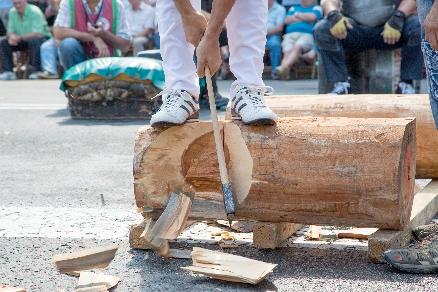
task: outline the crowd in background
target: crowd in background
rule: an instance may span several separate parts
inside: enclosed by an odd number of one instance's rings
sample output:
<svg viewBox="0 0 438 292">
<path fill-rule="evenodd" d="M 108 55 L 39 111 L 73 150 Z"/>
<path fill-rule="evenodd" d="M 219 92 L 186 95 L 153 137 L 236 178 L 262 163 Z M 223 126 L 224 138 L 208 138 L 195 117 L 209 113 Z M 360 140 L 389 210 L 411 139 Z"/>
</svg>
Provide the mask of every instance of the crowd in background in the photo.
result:
<svg viewBox="0 0 438 292">
<path fill-rule="evenodd" d="M 59 78 L 61 73 L 77 63 L 90 58 L 121 55 L 126 56 L 135 56 L 141 51 L 149 49 L 159 49 L 159 37 L 155 15 L 155 0 L 125 0 L 117 2 L 117 21 L 117 27 L 112 31 L 116 37 L 129 41 L 129 45 L 120 45 L 123 40 L 106 40 L 102 37 L 95 37 L 102 40 L 93 40 L 91 45 L 84 45 L 89 40 L 85 38 L 76 38 L 65 29 L 87 30 L 77 27 L 78 23 L 72 24 L 72 18 L 78 19 L 78 12 L 72 12 L 71 3 L 81 4 L 82 0 L 0 0 L 0 80 L 16 80 L 17 76 L 15 67 L 18 55 L 13 52 L 19 52 L 27 58 L 27 77 L 31 79 L 46 79 Z M 274 0 L 269 0 L 269 8 L 266 64 L 273 79 L 289 79 L 290 67 L 304 59 L 305 64 L 313 64 L 316 56 L 312 34 L 312 27 L 323 15 L 321 8 L 315 4 L 315 0 L 285 0 L 280 3 Z M 229 54 L 227 46 L 226 31 L 221 37 L 221 42 L 224 64 L 218 77 L 223 79 L 231 76 L 226 62 Z M 212 1 L 202 1 L 204 12 L 207 18 Z M 85 11 L 86 18 L 93 14 Z M 107 24 L 94 23 L 94 25 L 109 25 Z M 310 18 L 305 17 L 310 14 Z"/>
</svg>

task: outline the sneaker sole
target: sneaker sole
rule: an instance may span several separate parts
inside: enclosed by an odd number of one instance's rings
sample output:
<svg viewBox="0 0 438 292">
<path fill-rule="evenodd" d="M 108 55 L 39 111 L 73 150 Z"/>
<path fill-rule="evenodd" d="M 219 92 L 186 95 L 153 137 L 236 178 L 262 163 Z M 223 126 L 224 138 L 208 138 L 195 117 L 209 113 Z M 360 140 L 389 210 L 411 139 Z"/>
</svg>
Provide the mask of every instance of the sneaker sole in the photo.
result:
<svg viewBox="0 0 438 292">
<path fill-rule="evenodd" d="M 242 118 L 238 115 L 232 110 L 232 114 L 231 119 L 234 120 L 242 121 L 245 125 L 254 125 L 258 126 L 269 125 L 276 125 L 276 121 L 271 119 L 261 118 L 263 119 L 257 119 L 247 123 L 243 122 Z"/>
<path fill-rule="evenodd" d="M 384 253 L 384 259 L 387 264 L 393 268 L 400 271 L 409 273 L 418 274 L 428 274 L 437 273 L 438 271 L 438 266 L 433 267 L 424 266 L 420 266 L 420 269 L 418 265 L 404 264 L 400 264 L 392 263 L 388 257 Z"/>
<path fill-rule="evenodd" d="M 152 127 L 157 128 L 166 128 L 183 125 L 187 123 L 193 123 L 198 122 L 200 121 L 199 116 L 199 111 L 188 118 L 185 122 L 180 124 L 176 123 L 166 122 L 158 122 L 154 124 L 151 125 Z"/>
</svg>

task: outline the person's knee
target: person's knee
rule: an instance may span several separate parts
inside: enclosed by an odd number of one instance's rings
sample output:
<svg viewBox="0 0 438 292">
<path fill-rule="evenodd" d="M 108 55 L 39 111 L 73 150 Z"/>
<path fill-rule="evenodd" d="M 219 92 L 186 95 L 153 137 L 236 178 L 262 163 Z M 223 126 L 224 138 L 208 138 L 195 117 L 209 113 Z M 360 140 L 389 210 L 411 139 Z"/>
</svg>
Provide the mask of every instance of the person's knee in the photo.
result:
<svg viewBox="0 0 438 292">
<path fill-rule="evenodd" d="M 403 38 L 407 43 L 410 46 L 419 46 L 421 43 L 421 25 L 417 16 L 416 15 L 412 15 L 407 18 L 404 26 L 403 33 Z"/>
<path fill-rule="evenodd" d="M 322 49 L 329 50 L 334 50 L 336 51 L 341 49 L 339 42 L 330 32 L 330 25 L 328 21 L 324 19 L 316 23 L 313 29 L 313 34 L 316 45 Z"/>
<path fill-rule="evenodd" d="M 68 54 L 73 52 L 76 51 L 82 47 L 80 43 L 77 39 L 73 38 L 65 38 L 65 39 L 61 41 L 59 49 L 61 54 L 64 55 L 68 55 Z"/>
</svg>

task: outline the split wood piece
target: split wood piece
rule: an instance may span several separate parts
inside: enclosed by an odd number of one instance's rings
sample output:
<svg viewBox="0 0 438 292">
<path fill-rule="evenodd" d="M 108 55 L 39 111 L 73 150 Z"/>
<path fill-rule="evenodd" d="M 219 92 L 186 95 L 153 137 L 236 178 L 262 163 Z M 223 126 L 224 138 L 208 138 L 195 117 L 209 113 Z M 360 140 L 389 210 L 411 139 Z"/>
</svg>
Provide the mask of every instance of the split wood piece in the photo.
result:
<svg viewBox="0 0 438 292">
<path fill-rule="evenodd" d="M 62 254 L 55 255 L 53 261 L 57 268 L 59 272 L 63 273 L 70 272 L 81 271 L 99 268 L 104 268 L 108 266 L 114 258 L 118 248 L 118 246 L 113 244 L 108 246 L 98 247 L 92 248 L 70 253 Z"/>
<path fill-rule="evenodd" d="M 88 272 L 81 272 L 79 278 L 78 283 L 75 289 L 75 292 L 106 292 L 111 288 L 116 286 L 120 282 L 120 278 L 114 276 L 106 275 L 102 273 Z"/>
<path fill-rule="evenodd" d="M 319 240 L 320 238 L 321 230 L 321 226 L 310 225 L 308 229 L 308 231 L 306 235 L 306 238 L 310 240 Z"/>
<path fill-rule="evenodd" d="M 23 288 L 9 286 L 1 284 L 0 285 L 0 292 L 27 292 L 27 290 Z"/>
<path fill-rule="evenodd" d="M 377 231 L 379 229 L 373 228 L 352 228 L 354 229 L 346 230 L 342 230 L 335 232 L 337 233 L 337 237 L 341 239 L 342 238 L 361 239 L 368 239 L 369 235 L 370 235 Z"/>
<path fill-rule="evenodd" d="M 158 254 L 165 257 L 168 256 L 169 248 L 168 239 L 176 239 L 183 229 L 185 228 L 187 219 L 191 208 L 192 202 L 190 197 L 183 193 L 172 193 L 165 209 L 163 213 L 151 228 L 144 233 L 144 238 Z"/>
<path fill-rule="evenodd" d="M 251 220 L 273 222 L 289 222 L 302 224 L 339 225 L 401 229 L 408 223 L 412 203 L 415 172 L 415 119 L 360 119 L 338 118 L 284 118 L 279 120 L 276 126 L 247 126 L 239 122 L 224 122 L 225 153 L 231 181 L 238 204 L 235 220 Z M 211 126 L 209 122 L 199 122 L 163 130 L 142 128 L 137 137 L 134 164 L 134 184 L 136 202 L 139 208 L 153 208 L 157 214 L 161 213 L 169 197 L 169 190 L 179 189 L 192 190 L 195 195 L 189 219 L 195 220 L 226 219 Z"/>
<path fill-rule="evenodd" d="M 209 277 L 226 281 L 256 284 L 263 280 L 277 265 L 230 254 L 195 247 L 192 252 L 193 266 L 183 267 L 182 268 L 196 273 L 203 274 Z"/>
<path fill-rule="evenodd" d="M 255 247 L 259 249 L 274 249 L 281 245 L 285 241 L 290 237 L 297 231 L 302 228 L 302 224 L 286 223 L 274 223 L 260 222 L 255 224 L 253 232 L 253 242 Z"/>
<path fill-rule="evenodd" d="M 383 254 L 385 250 L 399 248 L 407 245 L 413 239 L 412 231 L 415 227 L 423 225 L 430 222 L 430 221 L 438 212 L 438 180 L 432 180 L 427 186 L 415 195 L 412 210 L 409 226 L 405 229 L 401 231 L 379 230 L 369 236 L 368 241 L 368 255 L 370 260 L 375 263 L 383 263 Z"/>
<path fill-rule="evenodd" d="M 275 113 L 281 117 L 298 117 L 308 116 L 331 117 L 368 118 L 398 118 L 415 117 L 417 121 L 416 124 L 417 141 L 416 178 L 438 178 L 438 137 L 438 132 L 436 128 L 431 109 L 429 99 L 429 95 L 425 94 L 400 95 L 392 94 L 362 94 L 360 95 L 308 95 L 294 96 L 290 95 L 274 96 L 269 96 L 265 97 L 265 102 Z M 231 119 L 230 108 L 228 108 L 226 118 Z"/>
</svg>

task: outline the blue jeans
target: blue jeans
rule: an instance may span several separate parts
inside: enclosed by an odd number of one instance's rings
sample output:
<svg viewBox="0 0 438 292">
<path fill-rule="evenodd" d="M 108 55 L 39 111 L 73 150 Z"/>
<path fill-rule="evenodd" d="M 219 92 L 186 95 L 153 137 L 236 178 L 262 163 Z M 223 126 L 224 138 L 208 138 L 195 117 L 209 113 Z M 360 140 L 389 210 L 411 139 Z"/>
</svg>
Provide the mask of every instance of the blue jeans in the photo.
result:
<svg viewBox="0 0 438 292">
<path fill-rule="evenodd" d="M 59 48 L 59 55 L 61 63 L 65 72 L 67 70 L 71 67 L 86 60 L 86 56 L 85 51 L 80 41 L 74 38 L 67 38 L 62 40 Z"/>
<path fill-rule="evenodd" d="M 273 71 L 274 71 L 276 67 L 280 65 L 281 61 L 281 49 L 282 51 L 281 44 L 281 36 L 277 35 L 270 35 L 268 36 L 267 37 L 267 41 L 266 46 L 269 51 L 272 70 Z"/>
<path fill-rule="evenodd" d="M 357 52 L 374 48 L 384 50 L 402 49 L 402 56 L 400 72 L 400 76 L 401 80 L 420 80 L 422 77 L 422 67 L 423 61 L 421 51 L 420 24 L 417 16 L 409 16 L 406 20 L 400 41 L 393 45 L 386 44 L 381 35 L 384 26 L 376 27 L 370 27 L 361 25 L 352 20 L 351 21 L 353 28 L 348 30 L 348 34 L 345 40 L 340 40 L 334 37 L 330 32 L 330 25 L 326 19 L 319 21 L 314 28 L 314 37 L 320 53 L 321 60 L 329 82 L 343 82 L 348 80 L 348 73 L 344 51 L 349 50 Z"/>
<path fill-rule="evenodd" d="M 425 38 L 424 31 L 422 31 L 422 49 L 424 57 L 428 79 L 430 94 L 430 103 L 432 111 L 436 126 L 438 129 L 438 52 L 431 47 L 429 43 Z M 417 0 L 417 6 L 418 16 L 421 24 L 423 24 L 424 20 L 431 9 L 431 8 L 435 0 Z"/>
<path fill-rule="evenodd" d="M 52 74 L 57 74 L 58 72 L 57 67 L 58 61 L 58 49 L 53 38 L 51 38 L 43 43 L 41 46 L 40 50 L 41 62 L 41 66 L 43 71 L 46 71 Z"/>
</svg>

